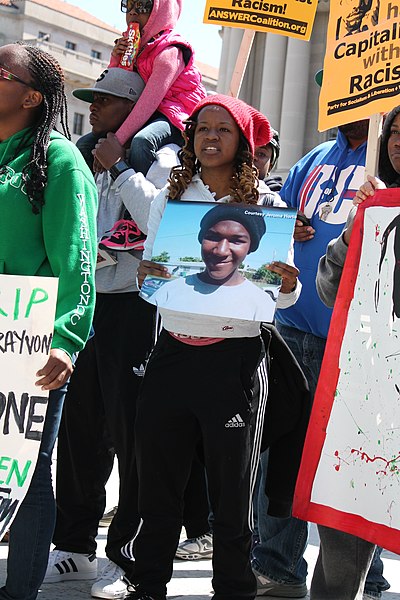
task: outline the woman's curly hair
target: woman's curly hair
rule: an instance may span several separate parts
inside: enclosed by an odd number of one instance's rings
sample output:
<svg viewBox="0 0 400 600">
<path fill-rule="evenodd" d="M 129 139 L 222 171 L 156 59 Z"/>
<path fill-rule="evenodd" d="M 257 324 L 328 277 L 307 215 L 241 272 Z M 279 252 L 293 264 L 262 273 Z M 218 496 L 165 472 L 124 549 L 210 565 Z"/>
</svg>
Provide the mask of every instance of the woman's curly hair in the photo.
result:
<svg viewBox="0 0 400 600">
<path fill-rule="evenodd" d="M 229 193 L 231 197 L 231 202 L 254 204 L 258 204 L 259 194 L 257 189 L 258 183 L 258 174 L 257 170 L 253 165 L 253 157 L 249 149 L 249 145 L 241 131 L 240 136 L 239 145 L 235 160 L 235 173 L 233 177 Z M 169 198 L 177 201 L 188 187 L 194 175 L 201 171 L 201 166 L 200 161 L 196 158 L 194 150 L 194 140 L 197 121 L 197 115 L 194 115 L 190 121 L 187 121 L 185 130 L 183 134 L 185 142 L 178 155 L 181 164 L 172 168 L 169 180 Z"/>
</svg>

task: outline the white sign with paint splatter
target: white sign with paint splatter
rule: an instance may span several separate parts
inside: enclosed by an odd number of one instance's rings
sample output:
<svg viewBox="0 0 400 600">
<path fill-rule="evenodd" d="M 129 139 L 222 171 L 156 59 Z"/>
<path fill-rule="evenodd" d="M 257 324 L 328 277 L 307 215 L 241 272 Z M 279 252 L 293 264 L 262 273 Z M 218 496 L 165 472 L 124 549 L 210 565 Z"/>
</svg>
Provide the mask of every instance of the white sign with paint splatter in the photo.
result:
<svg viewBox="0 0 400 600">
<path fill-rule="evenodd" d="M 298 517 L 349 532 L 396 552 L 400 552 L 400 197 L 399 190 L 383 190 L 359 209 L 336 301 L 297 484 L 294 513 Z"/>
<path fill-rule="evenodd" d="M 394 232 L 390 235 L 381 267 L 382 235 L 388 225 L 397 217 L 399 210 L 395 208 L 370 208 L 365 212 L 364 239 L 353 299 L 351 303 L 339 361 L 340 374 L 334 403 L 328 425 L 327 434 L 313 488 L 312 501 L 325 504 L 329 501 L 330 505 L 340 510 L 353 512 L 373 521 L 400 529 L 400 320 L 393 312 L 393 290 L 395 259 L 393 248 Z"/>
</svg>

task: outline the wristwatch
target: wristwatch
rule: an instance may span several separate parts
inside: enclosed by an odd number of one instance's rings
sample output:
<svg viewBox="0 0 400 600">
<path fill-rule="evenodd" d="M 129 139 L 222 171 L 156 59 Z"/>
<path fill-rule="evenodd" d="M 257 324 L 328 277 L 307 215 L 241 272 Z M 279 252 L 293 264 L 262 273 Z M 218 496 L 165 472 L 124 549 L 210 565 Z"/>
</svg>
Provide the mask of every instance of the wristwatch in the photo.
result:
<svg viewBox="0 0 400 600">
<path fill-rule="evenodd" d="M 130 165 L 128 165 L 126 161 L 122 160 L 118 160 L 117 162 L 110 167 L 109 172 L 111 177 L 113 181 L 115 181 L 119 175 L 128 170 L 132 168 Z"/>
</svg>

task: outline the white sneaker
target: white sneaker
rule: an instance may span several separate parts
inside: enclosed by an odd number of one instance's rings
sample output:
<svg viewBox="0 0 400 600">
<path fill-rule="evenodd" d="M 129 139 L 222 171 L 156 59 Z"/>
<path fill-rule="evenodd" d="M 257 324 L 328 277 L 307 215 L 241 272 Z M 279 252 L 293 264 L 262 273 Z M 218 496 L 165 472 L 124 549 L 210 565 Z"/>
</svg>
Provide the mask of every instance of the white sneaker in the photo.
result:
<svg viewBox="0 0 400 600">
<path fill-rule="evenodd" d="M 43 583 L 55 583 L 64 581 L 81 580 L 87 580 L 96 579 L 97 575 L 97 559 L 95 554 L 83 554 L 58 550 L 53 550 L 49 555 L 48 563 L 45 577 Z"/>
<path fill-rule="evenodd" d="M 125 598 L 127 591 L 127 585 L 123 580 L 124 573 L 123 569 L 111 561 L 108 561 L 99 578 L 92 586 L 91 591 L 91 596 L 95 598 L 116 599 Z"/>
<path fill-rule="evenodd" d="M 179 544 L 176 553 L 176 558 L 184 560 L 190 560 L 207 559 L 212 558 L 213 550 L 213 540 L 212 533 L 208 533 L 198 537 L 185 540 Z"/>
</svg>

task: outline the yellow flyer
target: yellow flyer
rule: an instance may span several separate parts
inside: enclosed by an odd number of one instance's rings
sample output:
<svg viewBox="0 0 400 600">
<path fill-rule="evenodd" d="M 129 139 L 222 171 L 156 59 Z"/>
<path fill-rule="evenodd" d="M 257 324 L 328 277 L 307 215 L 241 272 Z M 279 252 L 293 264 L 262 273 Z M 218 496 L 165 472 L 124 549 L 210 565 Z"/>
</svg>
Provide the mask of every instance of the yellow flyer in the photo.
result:
<svg viewBox="0 0 400 600">
<path fill-rule="evenodd" d="M 317 8 L 318 0 L 292 0 L 269 2 L 257 0 L 206 0 L 206 5 L 204 17 L 204 22 L 218 25 L 274 33 L 306 40 L 310 38 Z"/>
<path fill-rule="evenodd" d="M 400 90 L 400 5 L 398 1 L 382 0 L 337 0 L 330 3 L 330 12 L 324 69 L 319 108 L 319 130 L 322 131 L 346 123 L 366 118 L 375 113 L 382 113 L 388 111 L 400 102 L 399 94 Z"/>
</svg>

